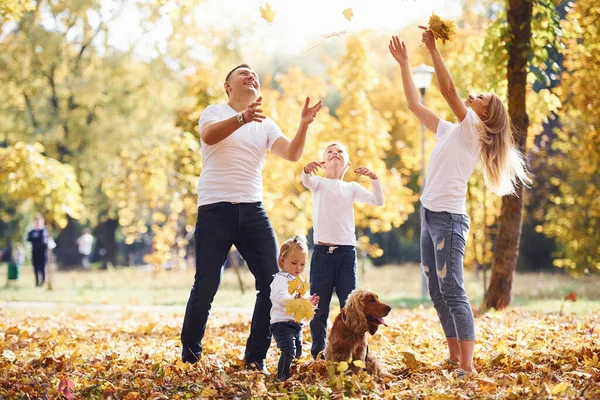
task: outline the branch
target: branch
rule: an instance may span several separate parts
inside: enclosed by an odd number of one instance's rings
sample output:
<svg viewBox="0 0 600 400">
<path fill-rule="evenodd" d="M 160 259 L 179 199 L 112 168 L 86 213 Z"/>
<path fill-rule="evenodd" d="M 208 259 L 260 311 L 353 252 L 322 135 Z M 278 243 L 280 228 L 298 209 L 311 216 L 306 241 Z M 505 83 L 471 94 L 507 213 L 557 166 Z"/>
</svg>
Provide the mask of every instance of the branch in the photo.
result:
<svg viewBox="0 0 600 400">
<path fill-rule="evenodd" d="M 26 103 L 27 109 L 32 121 L 32 123 L 35 129 L 38 130 L 39 126 L 34 114 L 32 105 L 28 95 L 24 92 L 23 95 Z"/>
</svg>

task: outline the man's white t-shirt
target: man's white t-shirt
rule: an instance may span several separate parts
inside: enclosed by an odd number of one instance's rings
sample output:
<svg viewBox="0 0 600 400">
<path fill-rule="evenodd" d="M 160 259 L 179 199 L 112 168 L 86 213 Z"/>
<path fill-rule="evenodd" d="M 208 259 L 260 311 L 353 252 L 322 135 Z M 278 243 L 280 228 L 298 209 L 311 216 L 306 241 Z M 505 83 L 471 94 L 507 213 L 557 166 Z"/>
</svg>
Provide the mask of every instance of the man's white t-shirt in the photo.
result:
<svg viewBox="0 0 600 400">
<path fill-rule="evenodd" d="M 277 139 L 283 136 L 281 129 L 270 118 L 265 118 L 262 123 L 252 122 L 243 125 L 225 139 L 214 145 L 208 145 L 201 140 L 202 171 L 198 183 L 198 206 L 220 202 L 255 202 L 262 201 L 262 171 L 265 161 L 266 153 Z M 210 105 L 202 112 L 199 122 L 199 128 L 209 121 L 217 122 L 231 117 L 238 113 L 226 103 L 217 105 Z"/>
<path fill-rule="evenodd" d="M 481 123 L 479 118 L 471 108 L 467 106 L 467 114 L 462 122 L 455 124 L 440 119 L 434 138 L 438 140 L 432 151 L 428 167 L 425 188 L 420 200 L 424 207 L 435 212 L 440 212 L 444 211 L 459 214 L 466 214 L 466 202 L 467 184 L 473 172 L 480 157 L 479 127 Z"/>
<path fill-rule="evenodd" d="M 328 243 L 338 245 L 356 245 L 355 220 L 353 203 L 357 202 L 380 206 L 384 204 L 384 197 L 379 179 L 371 180 L 372 193 L 356 182 L 346 182 L 340 179 L 331 179 L 309 175 L 302 172 L 302 183 L 313 192 L 313 243 Z"/>
</svg>

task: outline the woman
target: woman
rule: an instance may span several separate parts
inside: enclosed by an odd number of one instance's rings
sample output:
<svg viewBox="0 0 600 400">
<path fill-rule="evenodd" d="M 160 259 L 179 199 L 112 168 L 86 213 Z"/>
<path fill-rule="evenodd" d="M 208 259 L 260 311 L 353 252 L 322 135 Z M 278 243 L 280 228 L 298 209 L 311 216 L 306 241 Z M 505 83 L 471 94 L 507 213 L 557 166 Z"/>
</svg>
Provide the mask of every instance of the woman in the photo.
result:
<svg viewBox="0 0 600 400">
<path fill-rule="evenodd" d="M 487 93 L 471 96 L 463 102 L 458 94 L 449 72 L 436 46 L 433 32 L 423 27 L 422 40 L 431 55 L 440 90 L 458 120 L 458 125 L 442 120 L 431 111 L 420 103 L 417 91 L 412 80 L 406 46 L 394 35 L 390 41 L 389 50 L 400 66 L 404 91 L 409 108 L 426 127 L 435 133 L 437 141 L 430 158 L 425 189 L 421 197 L 422 208 L 421 219 L 421 255 L 423 271 L 428 278 L 430 295 L 445 334 L 449 351 L 448 365 L 459 367 L 456 371 L 457 378 L 476 373 L 473 364 L 473 350 L 476 337 L 472 310 L 464 289 L 463 260 L 469 229 L 469 221 L 465 206 L 468 181 L 480 159 L 486 187 L 498 195 L 513 194 L 518 181 L 530 184 L 523 157 L 515 147 L 509 115 L 501 101 L 495 94 Z"/>
</svg>

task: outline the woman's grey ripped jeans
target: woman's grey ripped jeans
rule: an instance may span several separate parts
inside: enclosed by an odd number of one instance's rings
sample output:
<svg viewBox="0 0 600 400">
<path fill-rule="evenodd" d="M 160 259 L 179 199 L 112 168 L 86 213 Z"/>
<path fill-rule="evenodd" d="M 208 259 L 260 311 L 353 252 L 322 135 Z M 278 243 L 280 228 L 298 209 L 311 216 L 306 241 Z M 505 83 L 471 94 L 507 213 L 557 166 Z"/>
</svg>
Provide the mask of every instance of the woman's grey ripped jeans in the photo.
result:
<svg viewBox="0 0 600 400">
<path fill-rule="evenodd" d="M 463 266 L 464 253 L 469 230 L 469 219 L 467 215 L 430 211 L 423 206 L 421 216 L 421 254 L 422 268 L 428 279 L 430 297 L 436 310 L 445 334 L 446 338 L 458 338 L 458 340 L 476 340 L 473 313 L 464 289 Z"/>
</svg>

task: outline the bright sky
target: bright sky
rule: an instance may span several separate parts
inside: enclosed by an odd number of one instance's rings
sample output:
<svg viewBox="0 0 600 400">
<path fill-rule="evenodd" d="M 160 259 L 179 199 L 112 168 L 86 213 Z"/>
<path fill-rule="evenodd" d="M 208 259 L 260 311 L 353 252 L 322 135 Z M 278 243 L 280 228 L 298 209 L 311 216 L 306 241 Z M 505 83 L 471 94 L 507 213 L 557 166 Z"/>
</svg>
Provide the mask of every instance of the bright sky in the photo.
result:
<svg viewBox="0 0 600 400">
<path fill-rule="evenodd" d="M 226 29 L 238 26 L 253 28 L 252 37 L 247 40 L 252 43 L 259 42 L 266 53 L 295 54 L 305 51 L 319 42 L 322 36 L 341 31 L 354 32 L 365 30 L 396 31 L 411 23 L 426 23 L 432 11 L 444 18 L 455 18 L 461 14 L 462 5 L 460 0 L 269 0 L 270 7 L 276 12 L 274 22 L 270 24 L 261 18 L 259 7 L 265 7 L 266 0 L 206 0 L 197 8 L 196 17 L 199 25 L 206 26 L 215 25 Z M 136 27 L 134 9 L 130 9 L 113 28 L 117 28 L 113 33 L 115 40 L 111 40 L 114 44 L 123 43 L 123 38 L 132 39 L 139 35 L 139 28 Z M 152 46 L 168 33 L 170 29 L 158 23 L 151 36 L 143 39 L 138 47 L 140 53 L 152 54 Z M 352 8 L 354 15 L 350 22 L 343 16 L 342 10 Z"/>
<path fill-rule="evenodd" d="M 207 24 L 216 23 L 224 27 L 233 26 L 240 23 L 256 22 L 255 34 L 263 38 L 265 47 L 274 51 L 282 51 L 286 53 L 295 53 L 306 49 L 319 42 L 318 38 L 323 35 L 341 31 L 354 32 L 369 29 L 389 31 L 397 30 L 416 20 L 426 23 L 432 11 L 443 17 L 455 17 L 460 15 L 462 6 L 459 0 L 272 0 L 268 1 L 272 9 L 276 12 L 274 22 L 270 24 L 261 18 L 259 8 L 265 6 L 266 1 L 248 0 L 207 0 L 203 5 L 199 20 Z M 350 22 L 343 16 L 342 11 L 351 7 L 354 14 Z"/>
</svg>

